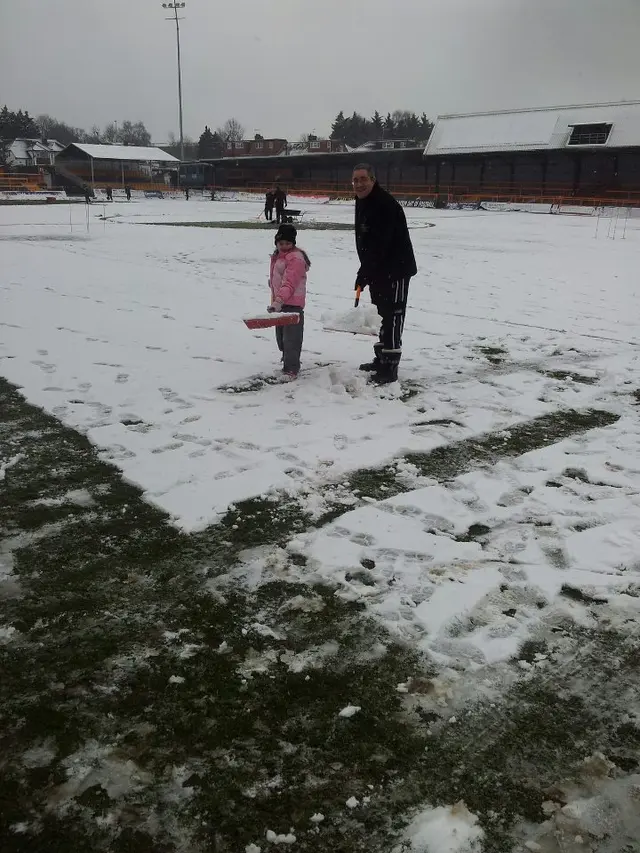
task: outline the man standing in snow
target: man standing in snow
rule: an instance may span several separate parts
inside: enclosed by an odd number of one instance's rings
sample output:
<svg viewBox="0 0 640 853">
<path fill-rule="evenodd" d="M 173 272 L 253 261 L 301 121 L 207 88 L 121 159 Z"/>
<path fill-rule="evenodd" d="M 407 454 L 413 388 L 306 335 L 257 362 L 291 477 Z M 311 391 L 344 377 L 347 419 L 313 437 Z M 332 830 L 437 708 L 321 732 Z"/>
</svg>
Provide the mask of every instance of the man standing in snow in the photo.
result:
<svg viewBox="0 0 640 853">
<path fill-rule="evenodd" d="M 284 210 L 287 205 L 287 197 L 285 191 L 278 185 L 274 193 L 274 201 L 276 213 L 276 223 L 279 225 L 284 222 Z"/>
<path fill-rule="evenodd" d="M 418 272 L 403 207 L 377 183 L 372 166 L 360 163 L 353 169 L 352 182 L 356 198 L 355 211 L 355 225 L 356 245 L 360 266 L 356 279 L 356 289 L 369 286 L 372 301 L 381 317 L 379 341 L 374 344 L 374 360 L 360 366 L 360 370 L 372 372 L 372 381 L 379 385 L 396 381 L 402 349 L 402 338 L 410 279 Z"/>
</svg>

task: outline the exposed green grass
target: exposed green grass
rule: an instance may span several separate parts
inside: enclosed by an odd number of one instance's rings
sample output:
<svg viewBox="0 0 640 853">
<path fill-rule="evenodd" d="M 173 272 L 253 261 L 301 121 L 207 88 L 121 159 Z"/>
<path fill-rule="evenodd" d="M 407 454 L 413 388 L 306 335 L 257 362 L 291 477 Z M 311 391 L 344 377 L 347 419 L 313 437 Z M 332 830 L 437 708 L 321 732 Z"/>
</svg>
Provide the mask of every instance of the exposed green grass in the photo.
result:
<svg viewBox="0 0 640 853">
<path fill-rule="evenodd" d="M 551 378 L 563 381 L 570 380 L 576 383 L 588 385 L 596 384 L 599 380 L 598 377 L 588 376 L 571 371 L 553 370 L 540 370 L 539 372 L 543 375 Z"/>
<path fill-rule="evenodd" d="M 499 459 L 513 457 L 548 446 L 574 434 L 615 423 L 620 417 L 607 411 L 593 410 L 581 411 L 566 410 L 542 416 L 499 432 L 487 434 L 437 447 L 426 453 L 408 453 L 404 458 L 415 466 L 420 474 L 443 481 L 449 480 L 471 469 L 494 463 Z M 365 496 L 381 499 L 406 491 L 407 487 L 397 479 L 397 469 L 392 465 L 384 468 L 362 469 L 350 477 L 351 486 Z"/>
</svg>

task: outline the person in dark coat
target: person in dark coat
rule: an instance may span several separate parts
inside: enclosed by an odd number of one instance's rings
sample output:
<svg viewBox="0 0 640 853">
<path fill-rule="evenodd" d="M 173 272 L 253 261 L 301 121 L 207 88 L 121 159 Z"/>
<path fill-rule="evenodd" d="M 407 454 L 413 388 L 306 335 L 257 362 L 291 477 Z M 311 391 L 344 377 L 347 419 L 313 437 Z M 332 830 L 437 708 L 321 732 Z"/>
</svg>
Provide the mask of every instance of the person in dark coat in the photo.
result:
<svg viewBox="0 0 640 853">
<path fill-rule="evenodd" d="M 105 190 L 106 194 L 106 197 L 108 201 L 113 201 L 113 194 L 111 186 L 107 186 Z"/>
<path fill-rule="evenodd" d="M 265 218 L 268 222 L 273 220 L 273 210 L 275 202 L 275 193 L 273 189 L 266 192 L 265 197 L 265 209 L 264 207 Z"/>
<path fill-rule="evenodd" d="M 89 185 L 85 184 L 83 190 L 83 192 L 86 204 L 90 204 L 91 203 L 91 199 L 93 195 L 93 191 Z"/>
<path fill-rule="evenodd" d="M 185 196 L 185 200 L 188 201 L 190 197 L 190 190 L 188 186 L 184 188 Z"/>
<path fill-rule="evenodd" d="M 284 210 L 287 205 L 287 195 L 278 185 L 274 193 L 274 202 L 276 214 L 276 222 L 278 225 L 283 223 L 284 219 Z"/>
<path fill-rule="evenodd" d="M 125 187 L 125 192 L 127 201 L 131 201 L 131 188 L 128 186 Z"/>
<path fill-rule="evenodd" d="M 410 279 L 417 273 L 417 267 L 404 211 L 401 205 L 377 183 L 372 166 L 360 163 L 354 169 L 352 178 L 355 197 L 355 237 L 360 266 L 356 279 L 356 289 L 369 287 L 371 298 L 381 318 L 379 341 L 374 346 L 374 357 L 371 362 L 360 365 L 360 369 L 373 373 L 372 381 L 378 384 L 385 384 L 396 381 L 402 352 L 402 338 Z"/>
</svg>

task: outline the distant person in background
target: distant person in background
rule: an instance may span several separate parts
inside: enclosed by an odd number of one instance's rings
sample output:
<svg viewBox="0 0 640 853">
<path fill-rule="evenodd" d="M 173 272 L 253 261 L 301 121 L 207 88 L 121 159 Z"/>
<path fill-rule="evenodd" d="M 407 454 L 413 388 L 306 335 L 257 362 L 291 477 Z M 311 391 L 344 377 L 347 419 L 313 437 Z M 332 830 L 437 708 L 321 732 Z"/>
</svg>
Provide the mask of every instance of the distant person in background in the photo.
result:
<svg viewBox="0 0 640 853">
<path fill-rule="evenodd" d="M 127 201 L 131 201 L 131 188 L 128 186 L 125 187 L 125 192 Z"/>
<path fill-rule="evenodd" d="M 287 198 L 286 194 L 282 189 L 278 185 L 274 193 L 274 200 L 276 215 L 276 222 L 278 225 L 283 223 L 284 219 L 284 210 L 287 205 Z"/>
<path fill-rule="evenodd" d="M 111 186 L 107 186 L 105 190 L 107 199 L 109 201 L 113 201 L 113 194 Z"/>
<path fill-rule="evenodd" d="M 90 204 L 91 203 L 92 193 L 92 189 L 88 186 L 90 185 L 85 184 L 84 187 L 83 191 L 86 204 Z"/>
<path fill-rule="evenodd" d="M 211 190 L 211 201 L 214 201 L 215 199 L 215 190 L 213 187 Z"/>
<path fill-rule="evenodd" d="M 187 201 L 189 200 L 190 194 L 189 187 L 185 187 L 185 200 Z"/>
<path fill-rule="evenodd" d="M 266 191 L 265 200 L 265 209 L 264 207 L 265 218 L 268 222 L 273 220 L 273 211 L 275 200 L 275 193 L 273 189 Z"/>
</svg>

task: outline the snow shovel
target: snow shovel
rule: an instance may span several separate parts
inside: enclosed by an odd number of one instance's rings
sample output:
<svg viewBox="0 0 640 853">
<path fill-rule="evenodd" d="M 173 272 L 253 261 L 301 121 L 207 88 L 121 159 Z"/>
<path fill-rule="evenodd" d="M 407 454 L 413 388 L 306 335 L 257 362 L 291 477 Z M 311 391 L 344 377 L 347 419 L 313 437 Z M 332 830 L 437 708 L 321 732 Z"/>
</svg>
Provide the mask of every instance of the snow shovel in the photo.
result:
<svg viewBox="0 0 640 853">
<path fill-rule="evenodd" d="M 248 318 L 243 318 L 243 321 L 248 328 L 252 330 L 272 327 L 298 324 L 300 320 L 300 315 L 296 312 L 286 312 L 284 313 L 276 312 L 266 314 Z"/>
</svg>

